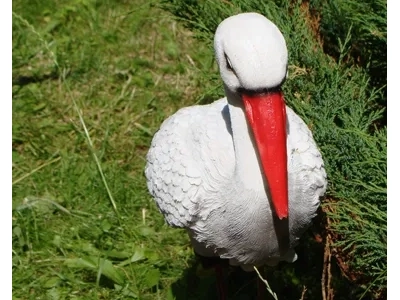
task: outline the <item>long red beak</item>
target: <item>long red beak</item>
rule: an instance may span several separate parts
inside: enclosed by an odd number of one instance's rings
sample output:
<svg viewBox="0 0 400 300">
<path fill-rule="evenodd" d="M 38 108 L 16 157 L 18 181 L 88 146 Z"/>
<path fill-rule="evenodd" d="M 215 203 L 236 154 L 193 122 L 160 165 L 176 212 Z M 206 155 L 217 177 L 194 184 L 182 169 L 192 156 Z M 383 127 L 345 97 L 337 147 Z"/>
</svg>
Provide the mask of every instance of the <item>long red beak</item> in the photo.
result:
<svg viewBox="0 0 400 300">
<path fill-rule="evenodd" d="M 262 164 L 262 168 L 266 177 L 269 187 L 273 205 L 276 213 L 279 219 L 288 218 L 288 186 L 287 163 L 286 126 L 286 108 L 282 91 L 262 94 L 252 95 L 242 95 L 247 118 L 253 132 Z"/>
</svg>

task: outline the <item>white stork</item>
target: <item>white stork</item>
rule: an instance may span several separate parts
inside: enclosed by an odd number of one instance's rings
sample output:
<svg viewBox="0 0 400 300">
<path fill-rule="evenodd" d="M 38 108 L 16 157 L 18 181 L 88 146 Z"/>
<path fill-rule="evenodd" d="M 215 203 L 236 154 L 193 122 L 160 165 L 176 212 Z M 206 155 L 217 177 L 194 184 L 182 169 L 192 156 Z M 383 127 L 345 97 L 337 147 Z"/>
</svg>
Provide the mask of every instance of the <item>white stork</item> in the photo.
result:
<svg viewBox="0 0 400 300">
<path fill-rule="evenodd" d="M 310 131 L 302 119 L 285 105 L 281 86 L 287 76 L 288 56 L 285 40 L 276 25 L 258 13 L 242 13 L 225 19 L 217 28 L 214 40 L 215 53 L 224 86 L 226 97 L 207 105 L 199 105 L 183 108 L 165 120 L 153 139 L 147 157 L 145 172 L 148 188 L 169 225 L 186 229 L 196 253 L 202 256 L 226 258 L 231 265 L 241 266 L 244 270 L 253 270 L 253 266 L 275 265 L 280 261 L 294 262 L 297 257 L 294 249 L 304 231 L 309 227 L 326 189 L 327 183 L 323 160 Z"/>
</svg>

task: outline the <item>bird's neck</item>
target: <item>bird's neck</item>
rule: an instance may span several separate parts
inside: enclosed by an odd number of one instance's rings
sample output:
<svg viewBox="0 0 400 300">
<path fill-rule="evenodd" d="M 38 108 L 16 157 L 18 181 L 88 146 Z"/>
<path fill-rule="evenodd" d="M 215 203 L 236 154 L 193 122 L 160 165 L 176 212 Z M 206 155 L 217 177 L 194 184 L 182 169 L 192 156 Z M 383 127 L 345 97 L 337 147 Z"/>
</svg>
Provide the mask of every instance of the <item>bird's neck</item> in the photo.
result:
<svg viewBox="0 0 400 300">
<path fill-rule="evenodd" d="M 255 141 L 251 129 L 248 124 L 245 114 L 244 105 L 240 95 L 229 90 L 230 89 L 225 88 L 231 121 L 232 134 L 235 154 L 235 179 L 238 184 L 243 184 L 245 188 L 253 189 L 263 187 L 263 179 L 262 175 Z"/>
</svg>

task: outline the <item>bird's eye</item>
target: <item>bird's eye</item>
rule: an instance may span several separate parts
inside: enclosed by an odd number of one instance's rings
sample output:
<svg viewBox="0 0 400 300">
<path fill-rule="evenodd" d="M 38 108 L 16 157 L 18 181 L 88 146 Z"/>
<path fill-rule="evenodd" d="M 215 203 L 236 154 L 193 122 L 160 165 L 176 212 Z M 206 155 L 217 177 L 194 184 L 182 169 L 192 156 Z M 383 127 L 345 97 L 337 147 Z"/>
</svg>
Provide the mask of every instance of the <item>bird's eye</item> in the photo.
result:
<svg viewBox="0 0 400 300">
<path fill-rule="evenodd" d="M 234 71 L 231 63 L 228 56 L 227 56 L 225 52 L 224 56 L 225 54 L 226 64 L 226 68 L 231 71 Z"/>
</svg>

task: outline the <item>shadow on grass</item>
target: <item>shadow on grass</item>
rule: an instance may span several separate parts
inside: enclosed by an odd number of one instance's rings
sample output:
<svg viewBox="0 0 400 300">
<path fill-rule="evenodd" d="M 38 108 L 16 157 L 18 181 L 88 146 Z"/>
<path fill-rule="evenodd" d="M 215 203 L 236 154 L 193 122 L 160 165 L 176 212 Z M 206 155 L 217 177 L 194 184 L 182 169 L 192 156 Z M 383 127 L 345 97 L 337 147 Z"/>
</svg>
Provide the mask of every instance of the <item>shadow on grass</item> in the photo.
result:
<svg viewBox="0 0 400 300">
<path fill-rule="evenodd" d="M 215 273 L 213 268 L 208 269 L 204 269 L 201 265 L 199 261 L 194 259 L 189 268 L 185 270 L 181 278 L 172 285 L 172 291 L 176 300 L 219 300 L 217 284 Z M 229 267 L 225 269 L 225 278 L 228 284 L 228 292 L 227 290 L 228 299 L 237 299 L 246 300 L 255 299 L 257 291 L 256 286 L 256 276 L 255 272 L 247 273 L 236 267 Z"/>
<path fill-rule="evenodd" d="M 319 216 L 314 221 L 314 226 L 303 235 L 301 242 L 296 248 L 298 258 L 296 262 L 292 263 L 281 262 L 277 267 L 266 267 L 263 273 L 263 277 L 267 280 L 272 290 L 276 293 L 279 300 L 290 300 L 299 299 L 318 300 L 322 299 L 322 295 L 321 280 L 323 271 L 324 259 L 324 245 L 323 238 L 324 234 L 321 229 L 322 216 L 320 212 Z M 172 293 L 176 300 L 211 300 L 218 299 L 217 286 L 215 273 L 212 268 L 206 270 L 202 268 L 199 259 L 193 259 L 190 263 L 190 267 L 186 269 L 180 279 L 172 284 Z M 227 270 L 228 294 L 228 299 L 237 300 L 256 299 L 257 291 L 257 276 L 255 272 L 247 273 L 238 268 L 229 267 L 229 273 Z M 332 281 L 331 285 L 333 290 L 335 300 L 356 299 L 372 299 L 367 295 L 360 298 L 362 291 L 350 283 L 340 275 L 340 270 L 332 256 L 331 270 L 332 274 L 332 278 L 342 278 L 339 280 Z M 265 299 L 274 299 L 267 291 Z"/>
<path fill-rule="evenodd" d="M 311 234 L 308 234 L 308 242 L 297 246 L 298 260 L 292 264 L 281 262 L 277 267 L 265 267 L 263 277 L 268 281 L 271 288 L 278 296 L 278 299 L 300 299 L 303 291 L 303 286 L 307 286 L 304 299 L 321 299 L 321 277 L 323 265 L 323 247 L 322 243 L 312 242 L 311 238 Z M 213 300 L 218 298 L 216 277 L 213 268 L 208 269 L 204 269 L 198 259 L 193 259 L 190 264 L 189 268 L 185 270 L 181 278 L 172 285 L 172 291 L 176 300 L 204 300 L 208 299 Z M 228 284 L 228 299 L 239 300 L 252 299 L 256 299 L 257 291 L 257 276 L 255 272 L 244 272 L 241 268 L 235 267 L 229 267 L 226 271 L 226 277 Z M 267 291 L 266 299 L 274 299 Z"/>
<path fill-rule="evenodd" d="M 12 85 L 24 86 L 33 83 L 40 83 L 47 80 L 54 80 L 59 79 L 59 75 L 60 76 L 58 72 L 54 70 L 51 73 L 39 75 L 30 75 L 32 76 L 19 75 L 12 79 Z"/>
</svg>

